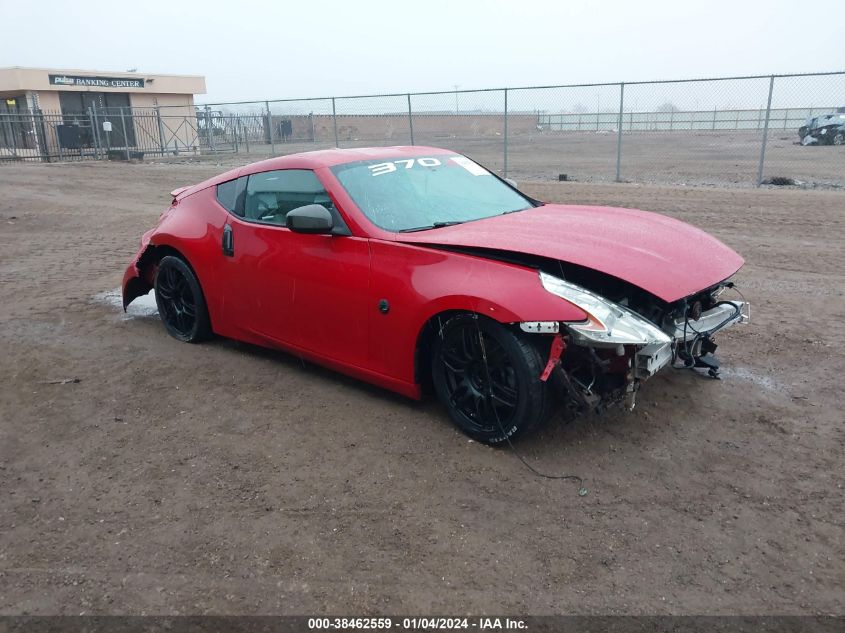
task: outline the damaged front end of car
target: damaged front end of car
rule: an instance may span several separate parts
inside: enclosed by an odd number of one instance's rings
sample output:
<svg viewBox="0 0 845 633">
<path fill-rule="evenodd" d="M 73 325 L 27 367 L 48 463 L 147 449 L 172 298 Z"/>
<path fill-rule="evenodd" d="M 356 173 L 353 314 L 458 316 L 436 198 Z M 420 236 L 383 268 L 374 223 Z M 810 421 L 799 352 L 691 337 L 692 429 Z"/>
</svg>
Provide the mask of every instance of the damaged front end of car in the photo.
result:
<svg viewBox="0 0 845 633">
<path fill-rule="evenodd" d="M 125 270 L 121 286 L 122 292 L 122 305 L 125 312 L 128 305 L 137 298 L 146 294 L 153 288 L 155 267 L 150 265 L 155 263 L 157 257 L 156 248 L 151 242 L 151 237 L 154 231 L 149 231 L 143 235 L 140 247 L 130 263 Z"/>
<path fill-rule="evenodd" d="M 522 322 L 519 327 L 525 332 L 552 335 L 548 359 L 541 378 L 555 386 L 573 413 L 600 412 L 612 405 L 621 404 L 633 410 L 640 384 L 666 367 L 704 369 L 713 378 L 719 378 L 719 363 L 714 354 L 717 346 L 714 339 L 716 333 L 738 323 L 746 323 L 750 318 L 750 306 L 745 300 L 723 300 L 722 293 L 735 286 L 728 280 L 669 304 L 637 288 L 588 270 L 581 278 L 602 291 L 597 292 L 571 281 L 541 270 L 540 281 L 545 290 L 581 308 L 587 315 L 587 319 L 579 322 Z"/>
</svg>

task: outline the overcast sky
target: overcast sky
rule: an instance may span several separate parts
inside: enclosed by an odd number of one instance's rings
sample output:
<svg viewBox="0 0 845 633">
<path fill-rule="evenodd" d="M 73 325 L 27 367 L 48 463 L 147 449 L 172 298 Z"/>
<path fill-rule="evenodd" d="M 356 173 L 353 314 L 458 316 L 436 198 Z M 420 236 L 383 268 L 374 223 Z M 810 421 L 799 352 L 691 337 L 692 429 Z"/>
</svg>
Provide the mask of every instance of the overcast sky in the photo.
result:
<svg viewBox="0 0 845 633">
<path fill-rule="evenodd" d="M 140 72 L 205 75 L 209 93 L 198 102 L 432 90 L 491 87 L 819 71 L 845 69 L 845 39 L 835 20 L 806 20 L 810 5 L 776 0 L 761 2 L 709 0 L 701 2 L 629 0 L 604 1 L 398 0 L 339 1 L 309 0 L 291 2 L 142 0 L 135 2 L 68 0 L 0 0 L 0 66 L 56 67 L 114 71 L 138 68 Z"/>
</svg>

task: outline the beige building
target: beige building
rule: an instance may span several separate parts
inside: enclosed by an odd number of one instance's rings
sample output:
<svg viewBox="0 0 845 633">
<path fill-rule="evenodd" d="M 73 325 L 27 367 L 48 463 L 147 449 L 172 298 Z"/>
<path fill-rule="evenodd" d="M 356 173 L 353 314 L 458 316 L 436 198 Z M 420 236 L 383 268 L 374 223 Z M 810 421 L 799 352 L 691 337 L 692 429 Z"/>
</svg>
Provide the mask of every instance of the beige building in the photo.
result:
<svg viewBox="0 0 845 633">
<path fill-rule="evenodd" d="M 113 107 L 151 108 L 158 106 L 193 106 L 194 95 L 206 93 L 205 79 L 201 76 L 187 76 L 140 73 L 92 71 L 11 67 L 0 69 L 0 95 L 3 105 L 9 106 L 9 100 L 19 100 L 24 107 L 55 113 L 95 102 L 100 108 Z"/>
<path fill-rule="evenodd" d="M 34 150 L 40 153 L 53 153 L 53 149 L 76 149 L 67 145 L 147 148 L 151 150 L 157 145 L 159 149 L 189 149 L 196 145 L 197 126 L 194 105 L 194 95 L 206 93 L 205 80 L 202 76 L 11 67 L 0 69 L 0 152 Z M 73 141 L 74 135 L 85 137 L 79 142 Z"/>
</svg>

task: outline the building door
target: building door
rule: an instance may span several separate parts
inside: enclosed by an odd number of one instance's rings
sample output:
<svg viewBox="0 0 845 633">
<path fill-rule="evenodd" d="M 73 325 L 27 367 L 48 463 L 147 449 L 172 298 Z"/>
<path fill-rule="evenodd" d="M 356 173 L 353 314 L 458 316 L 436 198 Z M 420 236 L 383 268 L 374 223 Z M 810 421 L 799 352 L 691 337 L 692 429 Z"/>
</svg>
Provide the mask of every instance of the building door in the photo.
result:
<svg viewBox="0 0 845 633">
<path fill-rule="evenodd" d="M 101 141 L 107 148 L 115 147 L 119 148 L 136 146 L 135 130 L 128 93 L 79 92 L 63 91 L 59 93 L 61 110 L 66 123 L 81 123 L 80 119 L 88 120 L 88 108 L 95 108 L 98 122 Z M 111 132 L 103 132 L 103 122 L 111 122 Z M 124 139 L 124 124 L 126 133 Z"/>
<path fill-rule="evenodd" d="M 0 148 L 9 149 L 13 155 L 19 149 L 31 149 L 35 148 L 34 122 L 28 111 L 25 95 L 10 96 L 0 97 Z"/>
</svg>

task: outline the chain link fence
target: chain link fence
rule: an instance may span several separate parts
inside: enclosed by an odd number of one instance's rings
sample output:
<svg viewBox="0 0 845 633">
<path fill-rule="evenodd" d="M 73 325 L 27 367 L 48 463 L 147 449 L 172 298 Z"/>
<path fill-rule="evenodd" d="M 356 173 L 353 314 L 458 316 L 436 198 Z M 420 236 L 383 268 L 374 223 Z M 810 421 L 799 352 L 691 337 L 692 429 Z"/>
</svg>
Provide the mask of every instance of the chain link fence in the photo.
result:
<svg viewBox="0 0 845 633">
<path fill-rule="evenodd" d="M 242 163 L 267 157 L 325 148 L 431 144 L 464 153 L 504 176 L 533 180 L 622 181 L 688 185 L 753 186 L 772 181 L 845 188 L 845 72 L 812 74 L 453 91 L 211 104 L 150 108 L 90 109 L 82 114 L 34 111 L 0 112 L 0 161 L 29 160 L 43 161 L 168 156 L 238 155 L 232 162 Z"/>
</svg>

